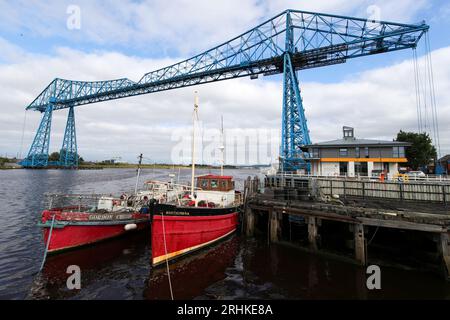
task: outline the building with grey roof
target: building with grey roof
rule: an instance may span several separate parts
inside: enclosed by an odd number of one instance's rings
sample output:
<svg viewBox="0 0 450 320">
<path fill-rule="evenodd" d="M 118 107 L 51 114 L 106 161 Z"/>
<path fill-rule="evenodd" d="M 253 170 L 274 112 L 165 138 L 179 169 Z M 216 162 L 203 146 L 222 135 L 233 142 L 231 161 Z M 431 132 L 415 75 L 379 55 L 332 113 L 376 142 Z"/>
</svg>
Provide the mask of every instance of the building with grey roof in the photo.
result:
<svg viewBox="0 0 450 320">
<path fill-rule="evenodd" d="M 404 142 L 375 140 L 369 139 L 359 139 L 355 137 L 353 128 L 349 127 L 343 127 L 343 138 L 335 140 L 313 144 L 306 146 L 311 156 L 311 173 L 315 175 L 328 176 L 346 176 L 353 177 L 358 175 L 363 176 L 369 176 L 378 175 L 384 172 L 388 177 L 392 177 L 398 172 L 400 164 L 408 162 L 405 156 L 405 149 L 412 144 Z"/>
</svg>

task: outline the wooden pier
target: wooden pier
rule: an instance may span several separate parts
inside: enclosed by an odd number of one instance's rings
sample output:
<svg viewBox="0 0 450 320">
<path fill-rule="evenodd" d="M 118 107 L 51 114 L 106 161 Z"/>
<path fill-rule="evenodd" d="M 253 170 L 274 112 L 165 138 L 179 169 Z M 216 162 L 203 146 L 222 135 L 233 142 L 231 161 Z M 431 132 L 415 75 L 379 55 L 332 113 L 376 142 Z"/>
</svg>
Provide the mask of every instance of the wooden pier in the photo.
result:
<svg viewBox="0 0 450 320">
<path fill-rule="evenodd" d="M 244 232 L 249 236 L 259 234 L 267 237 L 269 242 L 292 242 L 300 244 L 304 249 L 319 253 L 330 253 L 347 258 L 363 266 L 374 263 L 399 265 L 397 259 L 404 258 L 413 260 L 415 268 L 440 272 L 450 281 L 450 255 L 449 240 L 450 212 L 448 204 L 450 197 L 450 183 L 445 181 L 425 182 L 396 182 L 366 181 L 355 179 L 320 178 L 300 176 L 273 175 L 265 177 L 264 181 L 250 178 L 245 182 Z M 392 263 L 385 259 L 386 255 L 394 258 Z"/>
</svg>

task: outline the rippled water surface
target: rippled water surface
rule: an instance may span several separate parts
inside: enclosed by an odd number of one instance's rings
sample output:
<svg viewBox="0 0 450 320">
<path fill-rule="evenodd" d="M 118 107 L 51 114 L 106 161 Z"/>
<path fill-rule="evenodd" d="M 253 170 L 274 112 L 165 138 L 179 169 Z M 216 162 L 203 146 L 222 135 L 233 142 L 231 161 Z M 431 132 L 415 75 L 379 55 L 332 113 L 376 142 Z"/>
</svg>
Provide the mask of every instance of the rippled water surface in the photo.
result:
<svg viewBox="0 0 450 320">
<path fill-rule="evenodd" d="M 170 299 L 167 275 L 165 268 L 152 270 L 150 266 L 150 237 L 148 232 L 137 233 L 124 238 L 109 241 L 90 247 L 49 258 L 43 272 L 37 275 L 44 249 L 42 235 L 36 223 L 44 206 L 44 193 L 50 192 L 65 193 L 116 193 L 133 190 L 135 181 L 135 170 L 64 171 L 54 170 L 18 171 L 0 171 L 0 299 Z M 190 256 L 171 265 L 171 277 L 175 299 L 305 299 L 428 298 L 441 299 L 450 297 L 450 286 L 434 275 L 388 268 L 382 268 L 382 290 L 375 292 L 365 289 L 366 275 L 365 270 L 351 264 L 309 254 L 294 248 L 278 245 L 268 245 L 265 240 L 247 239 L 237 235 L 197 254 Z M 68 265 L 79 265 L 82 271 L 82 290 L 72 292 L 66 288 L 66 270 Z M 153 178 L 166 180 L 170 172 L 166 170 L 144 170 L 142 180 Z M 235 175 L 238 187 L 246 177 L 258 173 L 250 170 L 232 170 L 225 173 Z M 180 171 L 182 182 L 187 180 L 189 170 Z"/>
</svg>

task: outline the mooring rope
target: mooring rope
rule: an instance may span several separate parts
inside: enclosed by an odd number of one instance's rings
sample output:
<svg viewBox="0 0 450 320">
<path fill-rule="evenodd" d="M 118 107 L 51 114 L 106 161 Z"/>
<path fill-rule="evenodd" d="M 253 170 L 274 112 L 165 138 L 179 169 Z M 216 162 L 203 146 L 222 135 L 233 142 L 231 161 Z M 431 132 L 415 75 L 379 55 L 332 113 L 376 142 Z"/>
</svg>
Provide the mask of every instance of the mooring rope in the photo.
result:
<svg viewBox="0 0 450 320">
<path fill-rule="evenodd" d="M 367 245 L 370 245 L 375 237 L 375 236 L 377 233 L 379 229 L 379 226 L 377 226 L 377 228 L 369 241 Z"/>
<path fill-rule="evenodd" d="M 46 260 L 50 243 L 52 235 L 52 233 L 54 225 L 56 215 L 53 215 L 51 227 L 49 231 L 49 236 L 47 240 L 46 246 L 43 259 L 41 265 L 39 272 L 40 272 L 43 270 Z"/>
<path fill-rule="evenodd" d="M 162 219 L 163 235 L 164 244 L 166 261 L 166 267 L 168 276 L 169 288 L 170 288 L 171 300 L 174 300 L 171 278 L 170 273 L 169 263 L 167 247 L 166 238 L 165 225 L 164 214 L 162 211 L 161 215 Z"/>
</svg>

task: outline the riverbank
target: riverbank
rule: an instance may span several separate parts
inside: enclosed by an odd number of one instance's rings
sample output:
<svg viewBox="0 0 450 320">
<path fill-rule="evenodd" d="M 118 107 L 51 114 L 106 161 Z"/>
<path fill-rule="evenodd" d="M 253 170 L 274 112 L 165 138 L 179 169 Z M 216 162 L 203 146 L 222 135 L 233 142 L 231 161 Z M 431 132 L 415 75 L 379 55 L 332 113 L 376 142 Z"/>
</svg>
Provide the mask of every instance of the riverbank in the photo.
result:
<svg viewBox="0 0 450 320">
<path fill-rule="evenodd" d="M 92 170 L 115 169 L 136 169 L 138 164 L 84 164 L 78 166 L 77 170 Z M 158 164 L 144 164 L 140 166 L 143 169 L 164 169 L 168 170 L 179 169 L 188 169 L 192 166 L 184 165 L 180 165 Z M 219 171 L 220 167 L 203 165 L 195 165 L 199 169 L 215 169 Z M 54 169 L 69 170 L 72 168 L 52 167 L 48 167 L 44 168 L 35 168 L 35 170 L 43 170 Z M 14 170 L 27 169 L 22 167 L 8 167 L 0 167 L 0 170 Z M 236 169 L 239 167 L 228 166 L 224 169 Z"/>
</svg>

